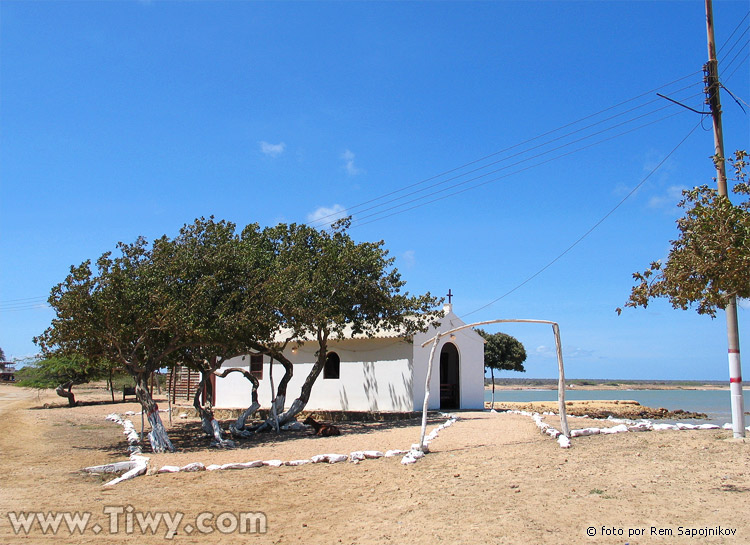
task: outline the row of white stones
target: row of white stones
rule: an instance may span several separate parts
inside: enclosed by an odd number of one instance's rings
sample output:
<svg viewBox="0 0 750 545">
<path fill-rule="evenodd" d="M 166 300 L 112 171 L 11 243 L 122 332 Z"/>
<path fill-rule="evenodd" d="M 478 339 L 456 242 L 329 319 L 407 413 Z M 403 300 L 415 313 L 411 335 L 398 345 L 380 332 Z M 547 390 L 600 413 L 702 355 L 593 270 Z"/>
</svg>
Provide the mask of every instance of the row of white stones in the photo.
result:
<svg viewBox="0 0 750 545">
<path fill-rule="evenodd" d="M 412 444 L 410 450 L 389 450 L 385 452 L 374 450 L 353 451 L 349 455 L 332 453 L 315 455 L 308 459 L 286 461 L 278 460 L 257 460 L 249 462 L 205 465 L 200 462 L 194 462 L 183 466 L 165 465 L 158 469 L 156 473 L 167 473 L 246 469 L 266 466 L 270 467 L 293 466 L 298 466 L 310 463 L 327 463 L 331 464 L 346 461 L 357 463 L 367 459 L 388 458 L 403 455 L 401 464 L 412 464 L 429 452 L 428 445 L 438 436 L 439 432 L 450 426 L 457 420 L 456 415 L 440 414 L 448 417 L 447 421 L 434 429 L 425 437 L 424 449 L 420 449 L 418 444 Z M 122 419 L 118 414 L 112 413 L 106 419 L 122 426 L 129 443 L 130 459 L 126 461 L 85 468 L 81 471 L 97 474 L 111 474 L 125 472 L 119 477 L 107 482 L 105 486 L 114 485 L 126 480 L 145 474 L 148 466 L 149 458 L 142 455 L 139 439 L 139 435 L 129 419 Z"/>
<path fill-rule="evenodd" d="M 115 463 L 88 467 L 83 469 L 82 471 L 94 474 L 115 474 L 123 472 L 122 475 L 104 484 L 104 486 L 108 486 L 115 485 L 123 481 L 145 474 L 148 466 L 149 458 L 142 455 L 139 434 L 135 429 L 131 420 L 121 418 L 117 413 L 113 413 L 106 416 L 106 420 L 111 421 L 119 425 L 123 426 L 123 433 L 126 437 L 128 442 L 129 460 Z"/>
<path fill-rule="evenodd" d="M 602 434 L 614 434 L 628 432 L 659 431 L 672 430 L 695 430 L 732 429 L 732 424 L 726 423 L 722 426 L 711 424 L 692 424 L 678 422 L 674 424 L 662 423 L 654 423 L 648 420 L 634 420 L 609 418 L 605 419 L 598 419 L 585 416 L 569 416 L 569 418 L 586 418 L 617 423 L 611 427 L 598 428 L 594 427 L 571 430 L 569 438 L 542 420 L 544 416 L 556 416 L 555 412 L 533 413 L 527 411 L 509 410 L 508 413 L 531 417 L 541 432 L 546 434 L 556 439 L 562 448 L 570 448 L 570 438 Z M 750 426 L 746 429 L 750 431 Z"/>
<path fill-rule="evenodd" d="M 156 473 L 173 473 L 185 471 L 203 471 L 230 470 L 263 467 L 299 466 L 311 463 L 327 463 L 332 464 L 347 461 L 358 463 L 366 459 L 387 458 L 404 455 L 400 463 L 405 464 L 414 463 L 429 451 L 428 444 L 437 437 L 440 431 L 452 425 L 458 418 L 454 415 L 440 414 L 448 417 L 446 422 L 436 427 L 425 437 L 424 450 L 420 449 L 418 444 L 412 444 L 410 450 L 389 450 L 385 452 L 374 450 L 354 451 L 349 454 L 342 454 L 332 453 L 315 455 L 308 459 L 303 459 L 286 461 L 278 460 L 258 460 L 240 463 L 229 463 L 221 465 L 213 464 L 206 466 L 198 461 L 181 467 L 169 465 L 163 466 L 156 471 Z"/>
</svg>

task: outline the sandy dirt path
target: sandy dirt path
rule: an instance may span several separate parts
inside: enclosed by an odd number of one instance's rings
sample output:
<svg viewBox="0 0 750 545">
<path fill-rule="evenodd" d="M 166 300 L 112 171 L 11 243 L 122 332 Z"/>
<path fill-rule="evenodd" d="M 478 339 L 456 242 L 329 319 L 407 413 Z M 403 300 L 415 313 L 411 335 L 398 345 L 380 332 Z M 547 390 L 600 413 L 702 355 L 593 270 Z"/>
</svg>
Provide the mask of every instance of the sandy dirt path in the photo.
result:
<svg viewBox="0 0 750 545">
<path fill-rule="evenodd" d="M 721 430 L 651 432 L 574 438 L 572 450 L 560 449 L 556 442 L 540 434 L 529 417 L 481 412 L 460 413 L 458 422 L 440 433 L 426 459 L 407 467 L 396 458 L 347 463 L 143 476 L 108 489 L 100 477 L 82 475 L 78 470 L 85 466 L 125 459 L 126 442 L 119 427 L 103 419 L 107 413 L 138 409 L 134 403 L 91 405 L 69 409 L 52 393 L 10 393 L 0 386 L 0 449 L 5 471 L 0 486 L 0 543 L 137 543 L 379 544 L 383 543 L 574 544 L 750 543 L 750 444 L 727 440 L 732 433 Z M 273 458 L 289 460 L 324 452 L 349 452 L 357 449 L 407 447 L 418 438 L 418 422 L 395 425 L 347 425 L 341 438 L 314 438 L 302 432 L 281 437 L 269 434 L 229 451 L 209 450 L 205 439 L 192 440 L 198 421 L 176 419 L 170 432 L 182 451 L 173 455 L 152 456 L 152 466 L 200 461 L 206 464 Z M 87 531 L 73 535 L 62 525 L 57 535 L 44 534 L 36 521 L 28 533 L 15 534 L 9 519 L 21 512 L 91 512 Z M 165 523 L 153 534 L 134 523 L 132 534 L 127 533 L 127 510 L 132 508 L 132 517 L 147 512 L 182 516 L 177 534 L 169 540 Z M 223 533 L 215 528 L 217 519 L 229 524 L 243 513 L 262 513 L 268 526 L 264 534 Z M 681 527 L 683 531 L 734 530 L 734 535 L 678 536 Z M 202 515 L 212 533 L 202 533 L 194 527 Z M 574 420 L 575 428 L 590 425 L 590 421 Z M 117 533 L 110 530 L 113 517 L 118 519 Z M 102 527 L 98 535 L 90 529 L 95 522 Z"/>
</svg>

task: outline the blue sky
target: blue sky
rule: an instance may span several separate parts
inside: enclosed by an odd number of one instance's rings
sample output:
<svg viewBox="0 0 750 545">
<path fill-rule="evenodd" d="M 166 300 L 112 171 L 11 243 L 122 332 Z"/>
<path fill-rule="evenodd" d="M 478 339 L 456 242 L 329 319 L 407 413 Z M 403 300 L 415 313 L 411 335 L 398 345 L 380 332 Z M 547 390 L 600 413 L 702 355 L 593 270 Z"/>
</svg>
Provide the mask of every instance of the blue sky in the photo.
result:
<svg viewBox="0 0 750 545">
<path fill-rule="evenodd" d="M 703 110 L 701 68 L 707 59 L 704 2 L 501 2 L 8 2 L 0 3 L 0 344 L 9 358 L 35 353 L 31 338 L 45 329 L 54 314 L 43 305 L 51 287 L 65 277 L 69 267 L 142 235 L 151 240 L 203 215 L 246 223 L 304 222 L 345 210 L 354 214 L 353 236 L 359 240 L 384 240 L 412 292 L 455 293 L 454 310 L 468 321 L 502 318 L 538 318 L 560 322 L 569 377 L 727 379 L 724 315 L 714 320 L 658 302 L 644 310 L 613 311 L 628 298 L 632 273 L 665 256 L 675 230 L 679 189 L 712 181 L 710 118 L 673 151 L 700 121 L 700 116 L 656 97 L 654 89 Z M 741 100 L 750 102 L 747 1 L 714 1 L 717 42 L 724 84 Z M 556 368 L 550 327 L 513 324 L 502 328 L 526 345 L 528 377 L 555 376 Z M 750 118 L 725 92 L 722 96 L 726 150 L 750 147 Z M 611 211 L 669 154 L 669 158 L 595 230 L 538 276 L 487 308 L 476 310 L 512 290 L 554 260 Z M 750 310 L 740 310 L 740 339 L 750 342 Z"/>
</svg>

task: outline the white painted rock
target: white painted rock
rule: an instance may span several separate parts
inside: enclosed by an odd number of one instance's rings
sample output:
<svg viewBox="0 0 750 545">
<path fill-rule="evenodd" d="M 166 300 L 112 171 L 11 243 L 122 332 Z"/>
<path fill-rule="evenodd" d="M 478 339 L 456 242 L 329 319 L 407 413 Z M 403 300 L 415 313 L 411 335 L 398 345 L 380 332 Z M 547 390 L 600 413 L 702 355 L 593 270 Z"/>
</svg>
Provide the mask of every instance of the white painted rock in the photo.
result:
<svg viewBox="0 0 750 545">
<path fill-rule="evenodd" d="M 604 428 L 600 430 L 600 433 L 605 434 L 611 434 L 627 432 L 628 428 L 626 424 L 621 424 L 616 426 L 608 428 Z"/>
<path fill-rule="evenodd" d="M 655 431 L 676 430 L 678 429 L 676 425 L 672 424 L 664 423 L 656 423 L 652 425 L 652 429 Z"/>
<path fill-rule="evenodd" d="M 284 465 L 291 466 L 297 466 L 304 465 L 312 462 L 308 459 L 304 459 L 306 460 L 299 460 L 287 461 Z"/>
<path fill-rule="evenodd" d="M 161 474 L 162 473 L 175 473 L 179 472 L 181 468 L 178 466 L 169 465 L 165 465 L 158 469 L 157 473 Z"/>
<path fill-rule="evenodd" d="M 203 471 L 206 469 L 204 464 L 200 462 L 195 462 L 186 465 L 180 468 L 180 471 L 189 472 Z"/>
<path fill-rule="evenodd" d="M 83 468 L 81 471 L 94 474 L 109 474 L 126 472 L 134 468 L 139 462 L 131 460 L 129 461 L 125 461 L 102 465 Z"/>
<path fill-rule="evenodd" d="M 312 463 L 319 463 L 323 462 L 334 463 L 345 461 L 349 459 L 348 455 L 342 454 L 322 454 L 320 455 L 316 455 L 310 458 Z"/>
<path fill-rule="evenodd" d="M 678 422 L 677 424 L 676 422 L 677 429 L 682 430 L 692 430 L 697 429 L 697 426 L 692 424 Z"/>
<path fill-rule="evenodd" d="M 583 429 L 575 429 L 570 432 L 571 437 L 589 436 L 598 434 L 604 431 L 597 428 L 585 428 Z"/>
<path fill-rule="evenodd" d="M 374 459 L 382 457 L 384 457 L 384 453 L 380 451 L 370 450 L 366 451 L 364 451 L 364 454 L 365 458 L 370 459 Z"/>
<path fill-rule="evenodd" d="M 284 462 L 281 460 L 270 460 L 266 461 L 261 462 L 264 466 L 277 467 L 284 465 Z"/>
</svg>

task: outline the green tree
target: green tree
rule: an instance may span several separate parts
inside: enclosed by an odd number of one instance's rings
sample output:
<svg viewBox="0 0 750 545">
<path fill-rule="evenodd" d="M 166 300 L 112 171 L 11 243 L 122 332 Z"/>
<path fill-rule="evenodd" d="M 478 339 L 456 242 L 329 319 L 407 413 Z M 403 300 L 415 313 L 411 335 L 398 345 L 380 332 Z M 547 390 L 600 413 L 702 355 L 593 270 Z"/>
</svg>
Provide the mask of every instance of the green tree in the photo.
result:
<svg viewBox="0 0 750 545">
<path fill-rule="evenodd" d="M 2 348 L 0 346 L 0 361 L 5 361 L 6 359 L 6 357 Z"/>
<path fill-rule="evenodd" d="M 491 374 L 492 386 L 492 406 L 494 409 L 495 391 L 495 385 L 494 374 L 495 370 L 508 370 L 512 371 L 525 372 L 524 363 L 527 357 L 526 351 L 522 343 L 512 336 L 504 333 L 497 333 L 491 334 L 479 328 L 475 330 L 485 339 L 484 360 L 485 369 L 489 368 Z"/>
<path fill-rule="evenodd" d="M 46 354 L 72 355 L 77 354 L 90 359 L 105 359 L 125 369 L 134 379 L 137 397 L 152 428 L 149 438 L 153 451 L 158 452 L 174 449 L 161 420 L 158 409 L 148 390 L 148 380 L 152 373 L 171 361 L 170 356 L 187 342 L 178 327 L 182 318 L 175 310 L 176 306 L 170 295 L 180 279 L 173 276 L 169 252 L 158 253 L 158 259 L 142 237 L 131 244 L 118 243 L 120 255 L 114 258 L 109 251 L 97 260 L 95 273 L 89 260 L 72 268 L 65 280 L 53 288 L 48 301 L 56 313 L 51 325 L 43 334 L 34 339 Z M 164 246 L 169 241 L 165 237 L 155 242 L 153 246 Z"/>
<path fill-rule="evenodd" d="M 674 308 L 685 310 L 694 306 L 698 313 L 715 317 L 717 309 L 725 309 L 731 297 L 750 298 L 750 186 L 747 182 L 746 168 L 748 154 L 744 151 L 737 151 L 730 161 L 735 170 L 733 193 L 732 197 L 740 202 L 735 205 L 729 197 L 719 195 L 716 190 L 705 185 L 683 192 L 683 198 L 678 205 L 686 211 L 684 216 L 676 221 L 680 236 L 671 242 L 671 249 L 665 263 L 656 260 L 643 272 L 633 273 L 635 283 L 625 307 L 647 307 L 652 298 L 667 298 Z"/>
<path fill-rule="evenodd" d="M 384 242 L 355 242 L 348 233 L 350 218 L 335 223 L 330 230 L 318 230 L 304 225 L 282 224 L 263 231 L 274 250 L 273 280 L 268 289 L 273 295 L 283 332 L 281 345 L 308 340 L 318 341 L 316 361 L 302 385 L 300 393 L 286 412 L 279 417 L 278 424 L 283 425 L 304 409 L 309 399 L 313 386 L 324 367 L 328 353 L 328 343 L 331 338 L 342 339 L 349 335 L 373 333 L 383 329 L 399 329 L 407 336 L 425 329 L 439 319 L 440 313 L 434 309 L 441 302 L 428 293 L 420 296 L 412 296 L 402 290 L 405 284 L 384 247 Z M 277 391 L 277 399 L 283 400 L 286 395 L 286 382 L 282 380 Z M 266 429 L 273 426 L 269 419 L 260 429 Z M 265 348 L 278 351 L 279 344 Z"/>
<path fill-rule="evenodd" d="M 173 310 L 181 319 L 176 329 L 186 340 L 186 344 L 173 354 L 172 359 L 201 372 L 201 382 L 194 399 L 194 406 L 201 417 L 203 430 L 213 438 L 213 444 L 219 446 L 232 446 L 232 442 L 223 439 L 221 429 L 213 414 L 212 401 L 213 397 L 211 377 L 227 359 L 256 350 L 271 338 L 279 323 L 268 301 L 267 285 L 271 274 L 270 264 L 272 257 L 269 246 L 264 243 L 257 224 L 245 227 L 241 238 L 236 232 L 236 225 L 230 222 L 200 218 L 190 225 L 185 225 L 176 238 L 155 249 L 157 253 L 162 251 L 171 253 L 172 276 L 181 280 L 171 283 L 172 292 L 168 298 L 175 304 Z M 258 380 L 250 374 L 249 378 L 257 395 Z"/>
<path fill-rule="evenodd" d="M 77 405 L 74 395 L 71 390 L 74 385 L 84 384 L 108 376 L 110 365 L 105 361 L 91 361 L 78 355 L 53 355 L 26 365 L 16 373 L 18 378 L 17 385 L 22 386 L 42 389 L 55 388 L 58 395 L 67 399 L 70 407 Z"/>
</svg>

